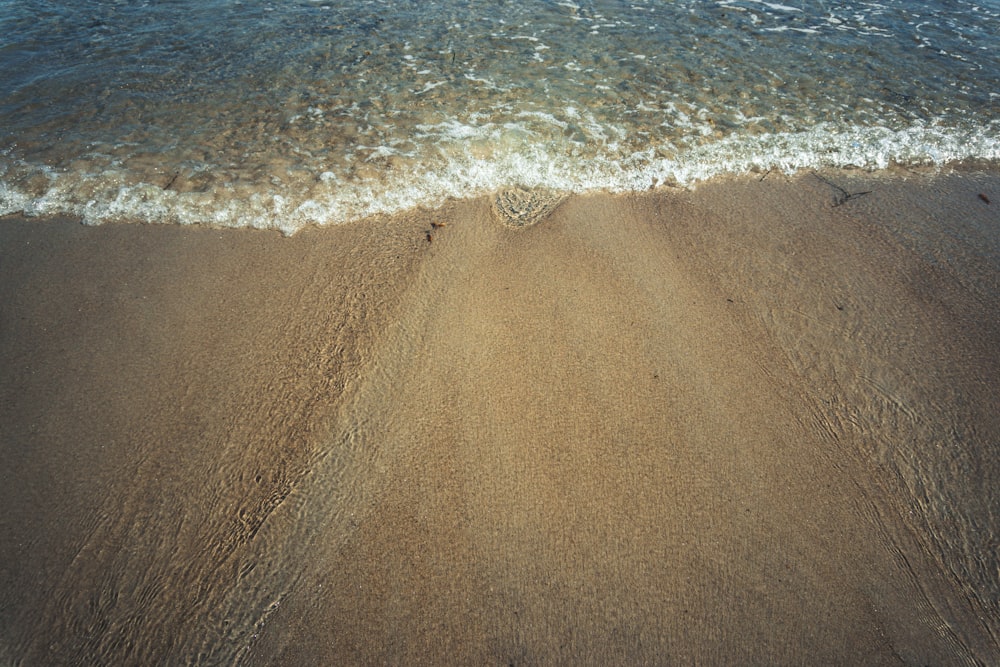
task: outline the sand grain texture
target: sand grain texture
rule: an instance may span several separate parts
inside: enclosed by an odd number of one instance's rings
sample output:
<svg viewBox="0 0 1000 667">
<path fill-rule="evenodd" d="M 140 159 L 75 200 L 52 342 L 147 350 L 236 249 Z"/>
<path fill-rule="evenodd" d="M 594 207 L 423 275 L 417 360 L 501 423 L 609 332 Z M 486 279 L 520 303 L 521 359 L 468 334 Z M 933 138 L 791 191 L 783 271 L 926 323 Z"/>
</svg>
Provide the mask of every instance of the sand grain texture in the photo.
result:
<svg viewBox="0 0 1000 667">
<path fill-rule="evenodd" d="M 736 663 L 990 664 L 1000 658 L 996 571 L 998 422 L 1000 233 L 997 214 L 976 196 L 1000 183 L 994 175 L 870 176 L 837 173 L 736 181 L 647 195 L 571 197 L 532 227 L 498 225 L 488 200 L 472 200 L 390 221 L 303 232 L 288 240 L 265 233 L 6 221 L 1 226 L 4 487 L 2 657 L 40 665 L 50 656 L 72 660 L 238 662 L 244 664 L 597 664 Z M 827 180 L 869 194 L 839 203 Z"/>
</svg>

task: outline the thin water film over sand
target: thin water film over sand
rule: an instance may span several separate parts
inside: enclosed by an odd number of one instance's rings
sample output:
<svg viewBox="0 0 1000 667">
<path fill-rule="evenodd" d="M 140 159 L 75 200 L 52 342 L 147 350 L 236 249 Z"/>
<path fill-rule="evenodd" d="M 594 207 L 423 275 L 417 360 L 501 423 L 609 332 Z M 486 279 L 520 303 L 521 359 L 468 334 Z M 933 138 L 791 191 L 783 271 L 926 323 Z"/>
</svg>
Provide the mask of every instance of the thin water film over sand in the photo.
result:
<svg viewBox="0 0 1000 667">
<path fill-rule="evenodd" d="M 1000 45 L 992 27 L 1000 18 L 1000 8 L 990 3 L 923 3 L 599 2 L 595 3 L 229 2 L 77 6 L 34 0 L 10 5 L 0 26 L 11 38 L 3 53 L 0 211 L 79 215 L 92 222 L 115 219 L 282 228 L 289 233 L 308 223 L 326 224 L 514 187 L 546 187 L 577 192 L 596 189 L 641 190 L 661 184 L 689 184 L 723 173 L 830 166 L 884 167 L 893 164 L 937 164 L 960 159 L 996 159 L 1000 152 L 996 92 L 1000 87 Z"/>
<path fill-rule="evenodd" d="M 272 0 L 72 3 L 0 0 L 0 507 L 0 664 L 25 664 L 1000 664 L 999 470 L 1000 150 L 1000 6 L 996 1 L 770 2 L 479 2 Z"/>
<path fill-rule="evenodd" d="M 2 469 L 0 661 L 25 664 L 652 663 L 663 662 L 986 664 L 997 662 L 997 415 L 1000 273 L 995 174 L 863 176 L 849 171 L 786 178 L 778 174 L 644 196 L 572 196 L 525 226 L 498 219 L 496 199 L 480 198 L 384 221 L 305 230 L 291 238 L 260 231 L 6 219 L 0 223 L 0 409 Z"/>
</svg>

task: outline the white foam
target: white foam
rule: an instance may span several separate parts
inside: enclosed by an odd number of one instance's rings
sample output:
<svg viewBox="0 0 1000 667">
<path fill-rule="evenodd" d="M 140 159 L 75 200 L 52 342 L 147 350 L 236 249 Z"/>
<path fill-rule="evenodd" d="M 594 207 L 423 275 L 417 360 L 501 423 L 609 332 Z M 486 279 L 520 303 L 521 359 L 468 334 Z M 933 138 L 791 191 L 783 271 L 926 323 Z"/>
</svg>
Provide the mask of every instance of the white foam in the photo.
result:
<svg viewBox="0 0 1000 667">
<path fill-rule="evenodd" d="M 416 95 L 421 95 L 430 91 L 446 83 L 443 79 L 442 81 L 432 82 L 427 82 L 422 89 L 411 91 Z"/>
<path fill-rule="evenodd" d="M 796 12 L 800 12 L 803 11 L 799 8 L 780 4 L 776 3 L 767 2 L 763 0 L 749 0 L 764 5 L 769 8 L 777 11 Z"/>
<path fill-rule="evenodd" d="M 0 181 L 0 216 L 7 215 L 14 213 L 23 213 L 28 214 L 32 206 L 32 197 L 12 187 L 6 182 Z"/>
<path fill-rule="evenodd" d="M 719 175 L 776 169 L 788 172 L 811 168 L 852 166 L 876 170 L 895 164 L 940 164 L 971 158 L 1000 161 L 1000 132 L 982 126 L 956 132 L 929 122 L 901 130 L 820 125 L 803 132 L 748 135 L 736 133 L 720 140 L 681 150 L 667 143 L 622 153 L 622 142 L 607 141 L 586 158 L 574 157 L 571 139 L 540 138 L 529 125 L 538 123 L 557 128 L 561 122 L 544 114 L 524 114 L 524 121 L 477 126 L 452 120 L 422 127 L 423 136 L 437 147 L 407 169 L 378 172 L 374 178 L 349 180 L 329 171 L 318 172 L 306 186 L 300 182 L 285 186 L 262 185 L 250 190 L 224 184 L 206 192 L 178 192 L 147 183 L 127 184 L 127 174 L 108 169 L 95 174 L 67 173 L 51 175 L 50 186 L 44 195 L 33 197 L 0 180 L 0 213 L 22 212 L 31 215 L 64 214 L 80 216 L 88 225 L 111 220 L 276 229 L 288 235 L 309 224 L 331 225 L 420 206 L 437 206 L 449 198 L 477 196 L 510 186 L 543 187 L 569 192 L 642 190 L 667 184 L 691 186 Z M 375 146 L 370 157 L 399 155 L 398 150 Z M 596 125 L 588 130 L 609 137 L 621 130 Z"/>
</svg>

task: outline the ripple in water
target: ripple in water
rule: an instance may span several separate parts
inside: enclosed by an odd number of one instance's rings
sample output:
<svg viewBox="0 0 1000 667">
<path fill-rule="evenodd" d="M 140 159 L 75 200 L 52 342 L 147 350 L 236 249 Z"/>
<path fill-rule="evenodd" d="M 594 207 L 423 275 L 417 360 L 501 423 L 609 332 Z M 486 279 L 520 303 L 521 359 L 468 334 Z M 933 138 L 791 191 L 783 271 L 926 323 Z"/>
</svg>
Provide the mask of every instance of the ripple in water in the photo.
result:
<svg viewBox="0 0 1000 667">
<path fill-rule="evenodd" d="M 227 1 L 127 7 L 68 7 L 45 0 L 30 0 L 6 8 L 0 26 L 11 38 L 0 56 L 0 212 L 70 213 L 90 222 L 117 220 L 279 228 L 289 234 L 305 224 L 330 224 L 522 185 L 574 192 L 641 190 L 668 183 L 688 184 L 730 172 L 851 165 L 868 168 L 1000 157 L 1000 38 L 989 29 L 1000 17 L 994 3 L 819 3 L 746 1 L 545 3 L 358 3 Z"/>
</svg>

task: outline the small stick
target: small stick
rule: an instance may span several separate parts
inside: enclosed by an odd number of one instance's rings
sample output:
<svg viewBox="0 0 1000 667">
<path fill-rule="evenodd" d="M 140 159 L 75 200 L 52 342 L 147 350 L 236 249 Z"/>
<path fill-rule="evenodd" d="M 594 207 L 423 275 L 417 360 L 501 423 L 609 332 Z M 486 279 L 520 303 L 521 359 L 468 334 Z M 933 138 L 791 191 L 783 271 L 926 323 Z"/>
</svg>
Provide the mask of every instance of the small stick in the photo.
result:
<svg viewBox="0 0 1000 667">
<path fill-rule="evenodd" d="M 835 198 L 835 202 L 832 207 L 838 207 L 851 200 L 871 193 L 873 191 L 867 191 L 851 193 L 821 176 L 817 173 L 813 171 L 813 175 L 819 180 L 838 191 L 841 194 Z"/>
</svg>

